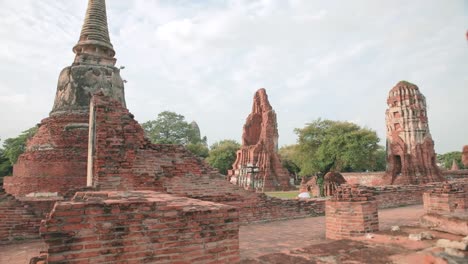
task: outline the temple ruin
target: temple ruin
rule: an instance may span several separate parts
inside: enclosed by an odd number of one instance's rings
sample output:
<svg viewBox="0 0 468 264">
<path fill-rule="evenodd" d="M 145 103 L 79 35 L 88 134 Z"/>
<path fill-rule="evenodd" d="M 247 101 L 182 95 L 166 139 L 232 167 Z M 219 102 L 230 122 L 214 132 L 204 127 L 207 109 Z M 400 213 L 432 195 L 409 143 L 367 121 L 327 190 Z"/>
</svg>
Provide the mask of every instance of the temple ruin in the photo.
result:
<svg viewBox="0 0 468 264">
<path fill-rule="evenodd" d="M 347 183 L 346 179 L 345 179 L 341 173 L 337 172 L 327 172 L 323 177 L 323 196 L 333 196 L 337 188 L 341 185 Z M 317 181 L 317 177 L 311 177 L 313 178 L 304 183 L 301 183 L 301 188 L 310 192 L 312 196 L 320 197 L 320 187 Z"/>
<path fill-rule="evenodd" d="M 462 158 L 462 162 L 466 169 L 467 167 L 468 169 L 468 145 L 467 145 L 463 147 Z"/>
<path fill-rule="evenodd" d="M 289 174 L 287 170 L 283 168 L 278 153 L 278 140 L 279 136 L 277 126 L 276 114 L 269 102 L 267 94 L 265 89 L 260 89 L 255 93 L 253 103 L 252 111 L 249 115 L 243 128 L 242 141 L 241 149 L 237 152 L 237 156 L 236 160 L 232 166 L 233 169 L 228 172 L 228 177 L 230 182 L 249 190 L 259 191 L 286 190 L 290 189 Z"/>
<path fill-rule="evenodd" d="M 105 1 L 89 1 L 88 7 L 78 43 L 74 46 L 73 51 L 76 55 L 73 64 L 63 69 L 59 76 L 55 100 L 52 110 L 48 118 L 41 121 L 38 131 L 28 142 L 25 153 L 21 155 L 14 166 L 13 177 L 5 177 L 4 187 L 8 193 L 18 196 L 22 196 L 32 193 L 57 193 L 62 194 L 73 188 L 81 188 L 87 185 L 87 173 L 90 100 L 93 94 L 99 91 L 125 105 L 124 84 L 120 74 L 120 69 L 115 67 L 115 53 L 109 36 Z"/>
<path fill-rule="evenodd" d="M 417 86 L 405 81 L 401 81 L 396 86 L 391 89 L 387 100 L 388 108 L 386 112 L 387 142 L 387 170 L 385 182 L 388 184 L 419 184 L 442 181 L 443 179 L 439 170 L 436 164 L 436 155 L 434 149 L 434 142 L 431 136 L 428 123 L 426 99 Z"/>
<path fill-rule="evenodd" d="M 405 185 L 369 187 L 344 182 L 364 182 L 362 175 L 327 174 L 324 185 L 326 194 L 334 197 L 315 199 L 279 199 L 249 190 L 280 190 L 289 188 L 289 175 L 281 165 L 277 152 L 278 133 L 276 117 L 263 88 L 255 94 L 253 110 L 244 127 L 243 144 L 230 177 L 237 184 L 231 184 L 220 174 L 181 145 L 152 144 L 125 104 L 124 86 L 115 59 L 115 52 L 109 38 L 105 0 L 88 0 L 88 8 L 79 41 L 73 50 L 76 55 L 74 63 L 62 71 L 52 112 L 41 123 L 35 136 L 28 141 L 26 150 L 15 165 L 13 175 L 5 178 L 5 191 L 0 184 L 0 263 L 7 263 L 180 263 L 320 263 L 327 259 L 334 261 L 360 263 L 389 263 L 397 259 L 401 263 L 422 263 L 428 259 L 436 263 L 447 258 L 433 243 L 408 246 L 407 234 L 416 227 L 402 227 L 402 232 L 379 231 L 395 221 L 395 211 L 377 212 L 381 209 L 397 210 L 397 223 L 414 223 L 414 219 L 402 219 L 401 206 L 414 205 L 405 211 L 422 210 L 423 199 L 427 214 L 423 220 L 432 228 L 445 232 L 466 236 L 467 178 L 447 178 L 450 183 L 425 183 L 436 178 L 424 168 L 402 170 L 412 172 L 410 180 L 419 184 L 409 185 L 403 175 L 395 174 L 391 182 Z M 428 139 L 427 120 L 424 115 L 412 113 L 420 121 L 399 119 L 401 123 L 427 130 L 422 144 L 432 145 L 432 153 L 425 145 L 418 147 L 414 138 L 410 146 L 416 145 L 418 166 L 426 165 L 426 158 L 434 154 L 432 140 Z M 421 94 L 407 90 L 404 97 L 426 106 Z M 414 164 L 412 152 L 407 153 L 401 168 Z M 400 130 L 403 137 L 422 137 L 419 132 Z M 370 185 L 380 185 L 380 174 L 364 181 Z M 288 230 L 289 226 L 294 229 L 312 226 L 312 232 L 298 230 L 299 236 Z M 419 108 L 396 107 L 401 116 Z M 468 240 L 464 250 L 455 251 L 456 256 L 467 255 Z M 464 147 L 464 163 L 468 158 L 468 147 Z M 453 214 L 463 214 L 463 220 L 452 218 Z M 314 242 L 310 245 L 303 235 L 309 235 Z M 394 146 L 410 151 L 408 145 Z M 295 219 L 294 224 L 280 221 Z M 254 257 L 248 260 L 242 252 Z M 407 152 L 391 152 L 401 156 Z M 261 231 L 248 233 L 255 228 Z"/>
</svg>

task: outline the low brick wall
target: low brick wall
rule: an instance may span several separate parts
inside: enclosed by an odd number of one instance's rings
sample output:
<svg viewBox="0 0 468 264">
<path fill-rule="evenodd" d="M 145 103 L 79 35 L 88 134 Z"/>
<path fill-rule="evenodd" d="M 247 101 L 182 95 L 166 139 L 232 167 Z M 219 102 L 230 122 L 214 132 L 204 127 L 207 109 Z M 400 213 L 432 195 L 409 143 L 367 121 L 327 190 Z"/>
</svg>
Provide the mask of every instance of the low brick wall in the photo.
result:
<svg viewBox="0 0 468 264">
<path fill-rule="evenodd" d="M 458 170 L 454 171 L 452 170 L 448 170 L 442 171 L 442 174 L 447 180 L 458 179 L 468 178 L 468 169 L 463 169 L 465 170 Z"/>
<path fill-rule="evenodd" d="M 364 172 L 362 173 L 341 173 L 341 174 L 345 179 L 348 184 L 358 184 L 368 186 L 379 186 L 384 185 L 384 181 L 383 180 L 385 173 L 386 172 Z"/>
<path fill-rule="evenodd" d="M 326 238 L 331 239 L 344 239 L 363 235 L 366 233 L 376 232 L 379 228 L 377 202 L 373 196 L 372 191 L 362 186 L 354 185 L 341 185 L 336 191 L 335 195 L 331 199 L 326 201 Z"/>
<path fill-rule="evenodd" d="M 442 186 L 428 191 L 423 194 L 424 208 L 426 213 L 448 214 L 453 213 L 464 213 L 468 211 L 468 196 L 464 188 L 456 187 L 448 183 L 447 183 Z"/>
<path fill-rule="evenodd" d="M 48 263 L 105 263 L 117 261 L 121 263 L 233 263 L 239 262 L 239 213 L 235 207 L 148 191 L 136 191 L 134 192 L 91 192 L 77 193 L 71 202 L 58 202 L 47 219 L 43 223 L 41 227 L 41 234 L 48 246 Z"/>
</svg>

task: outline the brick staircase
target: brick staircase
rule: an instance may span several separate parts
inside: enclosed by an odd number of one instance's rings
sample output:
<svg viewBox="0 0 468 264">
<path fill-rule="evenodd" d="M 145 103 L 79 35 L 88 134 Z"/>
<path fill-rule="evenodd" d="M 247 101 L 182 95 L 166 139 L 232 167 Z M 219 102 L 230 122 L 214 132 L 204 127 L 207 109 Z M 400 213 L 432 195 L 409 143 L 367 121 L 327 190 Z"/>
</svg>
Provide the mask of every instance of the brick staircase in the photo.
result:
<svg viewBox="0 0 468 264">
<path fill-rule="evenodd" d="M 0 244 L 5 243 L 17 242 L 28 239 L 39 238 L 39 228 L 42 217 L 34 214 L 25 203 L 19 201 L 13 196 L 6 193 L 0 184 Z"/>
</svg>

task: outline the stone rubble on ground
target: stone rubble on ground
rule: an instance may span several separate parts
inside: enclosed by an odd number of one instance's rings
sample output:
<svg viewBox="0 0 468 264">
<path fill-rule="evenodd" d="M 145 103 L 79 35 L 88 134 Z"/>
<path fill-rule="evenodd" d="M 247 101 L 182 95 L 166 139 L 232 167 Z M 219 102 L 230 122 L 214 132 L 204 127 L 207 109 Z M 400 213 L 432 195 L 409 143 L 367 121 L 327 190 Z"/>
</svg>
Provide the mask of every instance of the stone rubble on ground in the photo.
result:
<svg viewBox="0 0 468 264">
<path fill-rule="evenodd" d="M 427 232 L 421 232 L 423 233 L 413 234 L 409 234 L 409 239 L 415 241 L 427 240 L 431 240 L 433 239 L 433 235 L 431 233 Z"/>
</svg>

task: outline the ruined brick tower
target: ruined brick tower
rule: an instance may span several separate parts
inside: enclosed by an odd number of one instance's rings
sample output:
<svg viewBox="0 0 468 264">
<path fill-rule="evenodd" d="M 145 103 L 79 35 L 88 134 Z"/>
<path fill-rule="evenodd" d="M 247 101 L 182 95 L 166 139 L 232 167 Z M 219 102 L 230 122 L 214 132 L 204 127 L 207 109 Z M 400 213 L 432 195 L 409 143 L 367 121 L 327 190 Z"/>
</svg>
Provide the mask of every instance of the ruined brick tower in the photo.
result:
<svg viewBox="0 0 468 264">
<path fill-rule="evenodd" d="M 5 178 L 5 188 L 8 193 L 18 196 L 39 192 L 57 192 L 62 193 L 72 188 L 82 187 L 86 186 L 86 169 L 88 149 L 89 107 L 92 94 L 99 91 L 125 105 L 124 92 L 124 85 L 118 68 L 114 67 L 116 62 L 114 49 L 110 41 L 107 23 L 106 7 L 105 0 L 89 0 L 85 18 L 79 41 L 72 50 L 77 55 L 72 65 L 63 69 L 59 77 L 55 101 L 49 117 L 40 122 L 38 132 L 28 141 L 25 153 L 20 156 L 14 167 L 13 176 Z"/>
<path fill-rule="evenodd" d="M 410 83 L 405 81 L 401 81 L 395 87 L 390 90 L 387 102 L 388 106 L 386 113 L 387 139 L 387 170 L 384 181 L 388 184 L 421 184 L 429 182 L 442 181 L 442 176 L 436 164 L 436 157 L 434 149 L 434 143 L 430 134 L 426 109 L 426 101 L 424 96 L 416 85 Z"/>
<path fill-rule="evenodd" d="M 231 183 L 236 184 L 245 188 L 258 191 L 285 190 L 289 190 L 289 174 L 287 170 L 283 168 L 277 152 L 278 146 L 278 134 L 276 114 L 269 102 L 265 89 L 261 89 L 255 92 L 252 112 L 248 117 L 243 128 L 242 145 L 241 149 L 237 153 L 237 157 L 232 170 L 228 172 Z"/>
</svg>

